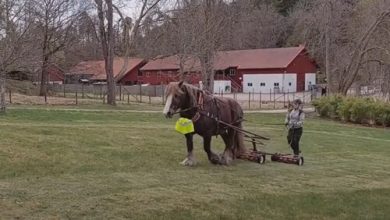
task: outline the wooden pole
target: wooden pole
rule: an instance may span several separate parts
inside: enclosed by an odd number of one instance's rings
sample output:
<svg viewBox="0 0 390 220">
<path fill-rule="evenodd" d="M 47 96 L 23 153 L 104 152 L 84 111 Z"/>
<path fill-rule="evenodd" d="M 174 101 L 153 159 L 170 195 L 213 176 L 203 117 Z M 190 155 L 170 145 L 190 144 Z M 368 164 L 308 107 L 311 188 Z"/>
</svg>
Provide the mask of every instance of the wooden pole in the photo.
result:
<svg viewBox="0 0 390 220">
<path fill-rule="evenodd" d="M 270 91 L 269 96 L 270 94 L 269 100 L 271 103 L 272 97 L 272 91 L 270 87 Z"/>
<path fill-rule="evenodd" d="M 275 90 L 273 94 L 274 102 L 274 110 L 276 107 L 276 103 L 275 92 Z"/>
<path fill-rule="evenodd" d="M 130 95 L 128 92 L 127 97 L 127 103 L 130 104 L 130 97 L 129 99 Z"/>
<path fill-rule="evenodd" d="M 122 101 L 122 86 L 120 83 L 119 87 L 120 101 Z"/>
<path fill-rule="evenodd" d="M 259 107 L 261 110 L 262 105 L 261 107 L 262 103 L 262 95 L 260 91 L 259 96 Z"/>
<path fill-rule="evenodd" d="M 84 82 L 82 85 L 82 97 L 84 100 Z"/>
<path fill-rule="evenodd" d="M 78 105 L 78 94 L 77 90 L 75 95 L 76 105 Z"/>
<path fill-rule="evenodd" d="M 251 93 L 249 91 L 248 95 L 249 93 L 249 100 L 248 98 L 249 102 L 248 101 L 249 104 L 249 108 L 250 110 L 250 105 L 251 97 Z"/>
<path fill-rule="evenodd" d="M 139 84 L 139 95 L 140 97 L 139 102 L 142 103 L 142 86 L 143 85 Z"/>
<path fill-rule="evenodd" d="M 46 92 L 44 97 L 45 103 L 46 105 L 47 103 L 47 92 Z"/>
</svg>

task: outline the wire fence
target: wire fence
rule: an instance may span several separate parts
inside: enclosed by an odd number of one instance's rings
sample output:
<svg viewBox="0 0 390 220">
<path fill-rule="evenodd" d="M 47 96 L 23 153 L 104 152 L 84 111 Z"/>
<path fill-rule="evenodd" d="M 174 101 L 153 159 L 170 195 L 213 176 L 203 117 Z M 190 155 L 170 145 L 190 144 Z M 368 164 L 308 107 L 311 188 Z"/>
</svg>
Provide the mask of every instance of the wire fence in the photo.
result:
<svg viewBox="0 0 390 220">
<path fill-rule="evenodd" d="M 47 96 L 24 96 L 17 93 L 13 93 L 11 89 L 8 92 L 8 102 L 11 104 L 41 104 L 64 105 L 101 104 L 105 104 L 107 97 L 107 86 L 105 85 L 62 84 L 64 85 L 49 85 Z M 223 93 L 213 94 L 216 96 L 233 98 L 245 109 L 276 109 L 287 108 L 289 102 L 293 101 L 295 99 L 301 99 L 306 105 L 321 94 L 316 91 L 292 92 L 274 92 L 270 91 L 269 93 Z M 116 85 L 116 101 L 118 105 L 129 105 L 135 102 L 138 103 L 146 103 L 156 105 L 163 105 L 165 102 L 165 85 L 147 86 L 136 85 L 130 86 Z"/>
</svg>

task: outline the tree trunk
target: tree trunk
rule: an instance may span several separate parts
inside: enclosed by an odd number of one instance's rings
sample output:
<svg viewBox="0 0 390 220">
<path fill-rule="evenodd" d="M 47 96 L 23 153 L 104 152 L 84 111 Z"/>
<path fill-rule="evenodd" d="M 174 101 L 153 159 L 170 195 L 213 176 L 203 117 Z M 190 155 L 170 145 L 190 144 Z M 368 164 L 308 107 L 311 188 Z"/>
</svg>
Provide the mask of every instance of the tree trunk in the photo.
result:
<svg viewBox="0 0 390 220">
<path fill-rule="evenodd" d="M 113 36 L 114 38 L 113 25 L 113 9 L 112 0 L 105 0 L 107 6 L 107 10 L 106 15 L 104 13 L 103 0 L 95 0 L 97 5 L 97 9 L 99 21 L 99 26 L 100 40 L 102 45 L 102 49 L 105 62 L 105 68 L 107 79 L 107 104 L 116 105 L 115 94 L 115 83 L 113 73 L 113 55 L 114 57 L 113 51 L 114 41 Z M 107 30 L 106 32 L 105 25 L 105 17 L 107 18 Z"/>
<path fill-rule="evenodd" d="M 333 92 L 333 80 L 331 76 L 330 69 L 330 51 L 330 43 L 329 28 L 331 16 L 332 8 L 331 2 L 329 2 L 328 5 L 327 21 L 325 33 L 325 68 L 328 91 L 331 92 Z"/>
<path fill-rule="evenodd" d="M 5 74 L 4 72 L 0 72 L 0 112 L 4 112 L 6 111 L 6 107 L 5 92 L 6 94 L 5 83 L 6 79 L 5 78 Z"/>
<path fill-rule="evenodd" d="M 206 56 L 201 58 L 202 74 L 203 88 L 208 91 L 212 93 L 213 93 L 214 89 L 214 78 L 213 59 L 212 60 L 211 56 Z"/>
<path fill-rule="evenodd" d="M 42 68 L 41 73 L 41 78 L 40 91 L 39 95 L 41 96 L 45 96 L 47 93 L 48 74 L 47 67 L 48 69 L 48 58 L 46 55 L 43 60 Z"/>
<path fill-rule="evenodd" d="M 113 74 L 113 59 L 114 53 L 113 49 L 114 45 L 114 40 L 113 19 L 113 9 L 112 0 L 105 0 L 105 1 L 107 5 L 107 12 L 106 16 L 107 18 L 107 56 L 105 56 L 105 59 L 107 79 L 108 92 L 107 97 L 107 103 L 111 105 L 116 105 L 116 100 L 115 82 Z"/>
</svg>

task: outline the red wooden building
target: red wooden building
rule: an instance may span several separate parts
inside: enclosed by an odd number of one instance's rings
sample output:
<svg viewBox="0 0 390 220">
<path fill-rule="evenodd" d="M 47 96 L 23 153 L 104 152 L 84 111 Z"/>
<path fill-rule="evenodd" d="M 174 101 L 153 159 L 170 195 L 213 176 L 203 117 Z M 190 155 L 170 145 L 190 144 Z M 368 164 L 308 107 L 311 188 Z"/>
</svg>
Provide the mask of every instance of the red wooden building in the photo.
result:
<svg viewBox="0 0 390 220">
<path fill-rule="evenodd" d="M 316 75 L 317 67 L 314 61 L 308 55 L 306 49 L 302 46 L 297 47 L 260 49 L 245 50 L 223 51 L 217 52 L 214 65 L 215 72 L 215 79 L 219 80 L 223 79 L 232 81 L 232 87 L 236 90 L 247 92 L 259 92 L 280 91 L 291 92 L 307 90 L 309 86 L 316 84 Z M 187 59 L 186 62 L 181 62 L 178 56 L 172 56 L 150 61 L 140 69 L 142 74 L 139 77 L 139 82 L 153 84 L 167 83 L 171 81 L 177 81 L 180 79 L 178 75 L 181 63 L 182 69 L 187 73 L 187 81 L 196 85 L 200 80 L 201 82 L 199 61 L 195 58 Z"/>
<path fill-rule="evenodd" d="M 104 60 L 99 60 L 97 61 L 83 61 L 78 64 L 72 68 L 67 75 L 68 77 L 74 79 L 70 81 L 87 80 L 91 82 L 106 82 L 107 78 L 105 70 L 105 64 Z M 116 57 L 113 63 L 113 72 L 116 82 L 120 84 L 127 85 L 138 84 L 138 75 L 140 75 L 139 70 L 146 62 L 143 58 L 129 58 L 128 62 L 123 73 L 124 74 L 120 74 L 125 62 L 124 58 Z"/>
<path fill-rule="evenodd" d="M 65 77 L 64 73 L 65 74 L 64 70 L 56 65 L 52 64 L 50 65 L 49 65 L 47 69 L 48 75 L 48 83 L 51 84 L 63 84 L 64 82 Z"/>
</svg>

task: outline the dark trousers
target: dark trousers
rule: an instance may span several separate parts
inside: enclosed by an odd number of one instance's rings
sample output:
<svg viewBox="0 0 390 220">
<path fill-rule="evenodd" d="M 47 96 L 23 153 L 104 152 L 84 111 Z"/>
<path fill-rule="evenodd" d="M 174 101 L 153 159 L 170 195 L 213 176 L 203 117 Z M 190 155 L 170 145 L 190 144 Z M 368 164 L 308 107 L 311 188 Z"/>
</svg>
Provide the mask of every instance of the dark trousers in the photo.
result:
<svg viewBox="0 0 390 220">
<path fill-rule="evenodd" d="M 288 133 L 287 140 L 294 153 L 294 155 L 299 155 L 300 152 L 299 147 L 299 142 L 302 135 L 303 129 L 301 128 L 290 128 Z"/>
</svg>

